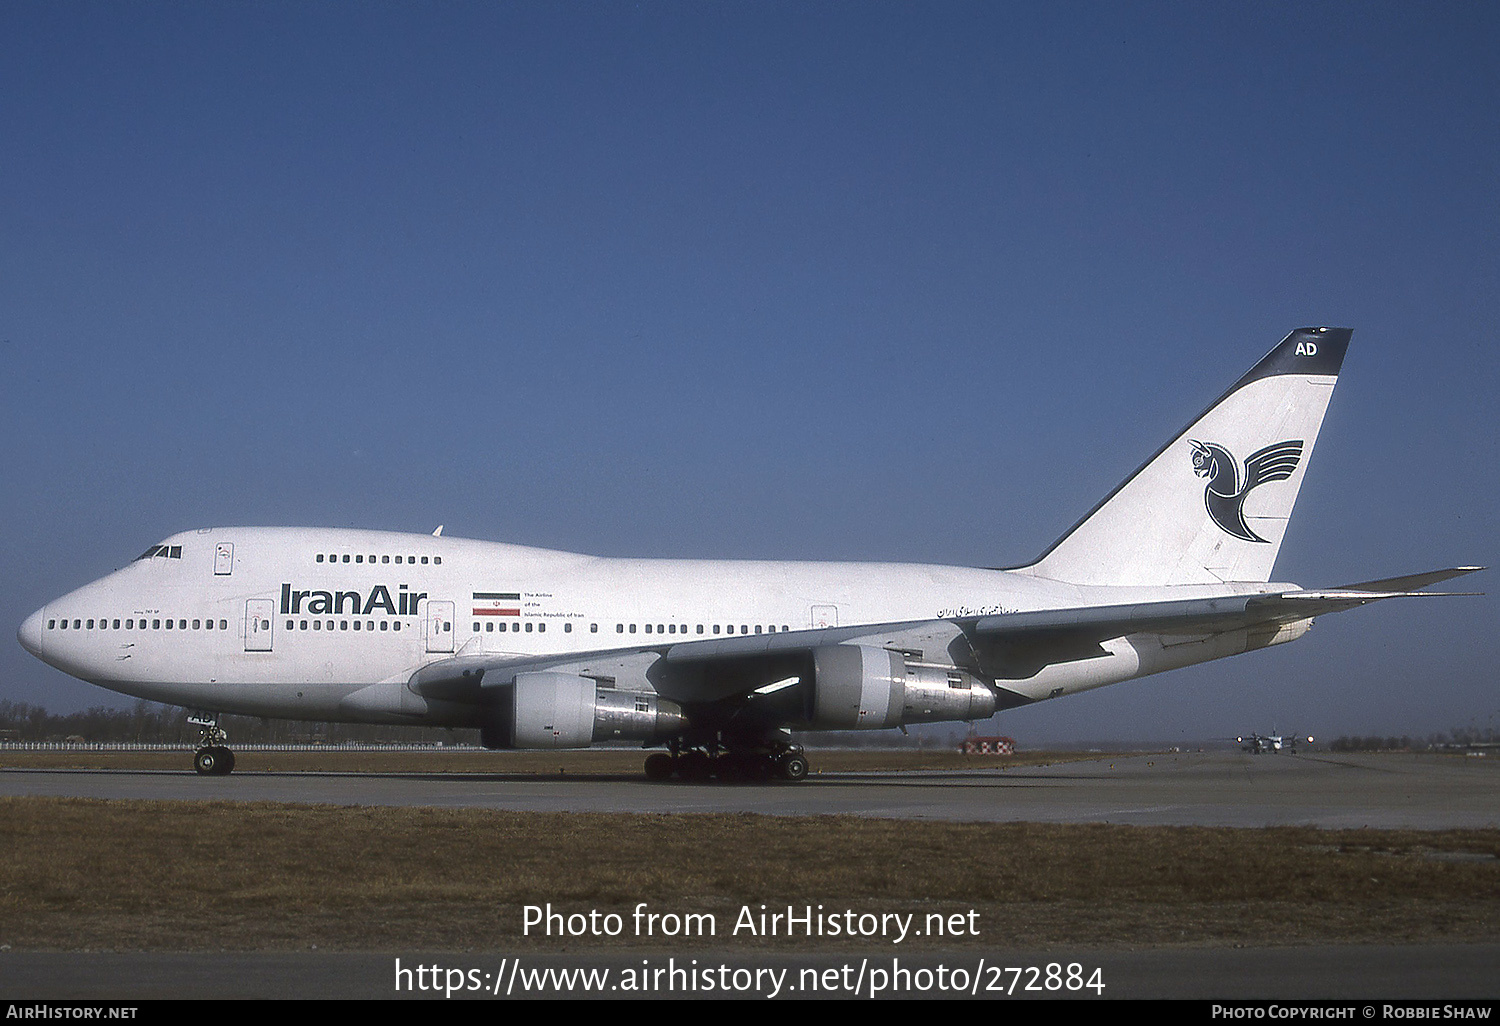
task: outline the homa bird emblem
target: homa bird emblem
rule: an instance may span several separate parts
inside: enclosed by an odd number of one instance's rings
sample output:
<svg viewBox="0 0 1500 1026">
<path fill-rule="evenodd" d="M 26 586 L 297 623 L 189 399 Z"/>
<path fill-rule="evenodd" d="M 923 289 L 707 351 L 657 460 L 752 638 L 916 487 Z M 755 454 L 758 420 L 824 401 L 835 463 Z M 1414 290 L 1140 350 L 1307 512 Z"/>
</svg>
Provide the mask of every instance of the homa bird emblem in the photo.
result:
<svg viewBox="0 0 1500 1026">
<path fill-rule="evenodd" d="M 1284 480 L 1290 477 L 1300 461 L 1303 445 L 1301 440 L 1286 441 L 1273 444 L 1255 452 L 1246 459 L 1243 480 L 1236 459 L 1220 445 L 1191 440 L 1193 470 L 1198 476 L 1208 479 L 1204 498 L 1207 512 L 1218 526 L 1233 537 L 1252 542 L 1268 542 L 1251 530 L 1244 517 L 1243 505 L 1251 489 L 1267 482 Z"/>
</svg>

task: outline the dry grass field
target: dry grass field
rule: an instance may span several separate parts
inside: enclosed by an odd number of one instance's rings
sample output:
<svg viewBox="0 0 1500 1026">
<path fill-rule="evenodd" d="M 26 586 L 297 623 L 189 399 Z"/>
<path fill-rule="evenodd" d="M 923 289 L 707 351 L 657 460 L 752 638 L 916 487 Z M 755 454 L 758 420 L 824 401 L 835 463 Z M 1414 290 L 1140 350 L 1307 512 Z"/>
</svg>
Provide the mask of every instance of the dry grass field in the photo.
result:
<svg viewBox="0 0 1500 1026">
<path fill-rule="evenodd" d="M 741 906 L 811 906 L 862 913 L 976 913 L 980 936 L 942 940 L 942 946 L 1144 945 L 1335 942 L 1493 941 L 1500 938 L 1500 832 L 1259 830 L 955 823 L 734 815 L 596 815 L 430 809 L 0 798 L 0 944 L 15 950 L 439 950 L 574 951 L 640 941 L 629 933 L 618 941 L 522 937 L 522 906 L 551 904 L 556 911 L 630 914 L 640 901 L 660 913 L 716 915 L 715 947 L 848 950 L 847 940 L 767 941 L 729 935 Z M 660 947 L 682 949 L 684 939 L 660 938 Z M 907 949 L 940 942 L 916 938 Z"/>
</svg>

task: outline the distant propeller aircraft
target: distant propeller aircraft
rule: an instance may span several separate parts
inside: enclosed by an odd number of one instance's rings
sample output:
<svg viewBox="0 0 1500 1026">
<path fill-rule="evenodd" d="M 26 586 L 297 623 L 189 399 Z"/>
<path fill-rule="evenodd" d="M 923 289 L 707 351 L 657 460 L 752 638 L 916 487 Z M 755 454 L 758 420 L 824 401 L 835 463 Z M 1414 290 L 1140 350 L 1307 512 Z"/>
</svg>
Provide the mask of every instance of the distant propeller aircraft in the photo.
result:
<svg viewBox="0 0 1500 1026">
<path fill-rule="evenodd" d="M 1284 750 L 1295 754 L 1298 744 L 1305 742 L 1309 744 L 1314 743 L 1314 737 L 1310 735 L 1304 737 L 1283 735 L 1279 733 L 1264 735 L 1253 733 L 1235 737 L 1236 742 L 1246 745 L 1245 750 L 1257 755 L 1267 752 L 1278 753 Z"/>
</svg>

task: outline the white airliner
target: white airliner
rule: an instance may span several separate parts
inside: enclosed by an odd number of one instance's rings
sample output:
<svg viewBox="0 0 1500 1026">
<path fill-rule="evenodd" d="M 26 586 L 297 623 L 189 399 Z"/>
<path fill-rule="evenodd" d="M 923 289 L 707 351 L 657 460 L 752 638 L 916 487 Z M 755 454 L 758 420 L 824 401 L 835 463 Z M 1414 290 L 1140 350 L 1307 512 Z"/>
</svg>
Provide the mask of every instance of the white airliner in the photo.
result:
<svg viewBox="0 0 1500 1026">
<path fill-rule="evenodd" d="M 331 529 L 213 528 L 172 535 L 117 572 L 50 602 L 21 625 L 19 640 L 32 654 L 75 677 L 129 695 L 191 708 L 207 729 L 194 763 L 201 773 L 228 773 L 234 765 L 216 714 L 479 728 L 491 748 L 577 748 L 623 739 L 665 749 L 645 760 L 648 777 L 803 778 L 809 769 L 793 730 L 882 729 L 916 723 L 986 719 L 1001 710 L 1294 640 L 1320 615 L 1399 595 L 1480 568 L 1462 567 L 1317 591 L 1268 582 L 1351 335 L 1346 328 L 1297 329 L 1030 565 L 1005 570 L 906 564 L 614 559 L 433 535 Z"/>
</svg>

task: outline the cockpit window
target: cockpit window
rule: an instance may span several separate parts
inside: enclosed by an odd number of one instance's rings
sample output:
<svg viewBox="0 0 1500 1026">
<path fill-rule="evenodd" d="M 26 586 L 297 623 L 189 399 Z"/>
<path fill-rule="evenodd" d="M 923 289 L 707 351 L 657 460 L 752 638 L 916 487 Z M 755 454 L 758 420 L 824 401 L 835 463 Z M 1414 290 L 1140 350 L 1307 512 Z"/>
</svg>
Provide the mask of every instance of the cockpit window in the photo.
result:
<svg viewBox="0 0 1500 1026">
<path fill-rule="evenodd" d="M 154 545 L 136 558 L 136 561 L 153 557 L 157 554 L 158 550 L 164 547 L 159 545 Z"/>
<path fill-rule="evenodd" d="M 181 559 L 182 546 L 154 545 L 139 556 L 133 561 L 138 561 L 154 557 Z"/>
</svg>

